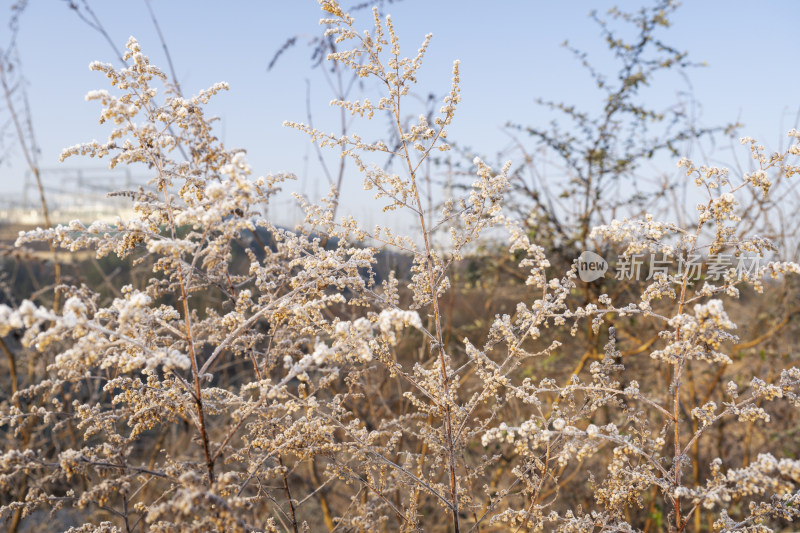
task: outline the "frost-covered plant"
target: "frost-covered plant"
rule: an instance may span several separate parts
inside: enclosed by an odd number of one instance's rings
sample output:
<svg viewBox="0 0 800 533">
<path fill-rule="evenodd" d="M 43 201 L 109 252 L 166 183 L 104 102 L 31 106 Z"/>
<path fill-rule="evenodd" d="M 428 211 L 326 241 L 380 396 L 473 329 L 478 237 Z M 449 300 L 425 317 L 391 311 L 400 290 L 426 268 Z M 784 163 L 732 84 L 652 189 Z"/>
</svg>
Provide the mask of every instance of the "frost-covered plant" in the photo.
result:
<svg viewBox="0 0 800 533">
<path fill-rule="evenodd" d="M 447 131 L 459 102 L 459 63 L 454 64 L 452 85 L 437 118 L 405 127 L 400 112 L 416 79 L 430 35 L 413 58 L 404 58 L 391 19 L 375 16 L 372 30 L 361 33 L 337 3 L 323 0 L 329 37 L 348 46 L 328 57 L 381 87 L 381 99 L 332 102 L 356 116 L 390 113 L 398 144 L 325 134 L 299 122 L 287 124 L 352 159 L 385 209 L 406 211 L 416 219 L 417 233 L 400 236 L 388 227 L 363 228 L 351 217 L 336 218 L 337 190 L 319 205 L 303 202 L 306 218 L 294 231 L 276 227 L 262 213 L 286 176 L 252 177 L 243 152 L 226 150 L 213 133 L 202 106 L 226 85 L 220 83 L 192 98 L 179 97 L 131 38 L 122 71 L 96 62 L 91 67 L 106 74 L 116 92 L 94 91 L 87 97 L 103 104 L 101 120 L 115 124 L 108 142 L 80 144 L 63 152 L 110 158 L 111 164 L 145 164 L 154 174 L 148 188 L 129 192 L 138 217 L 113 224 L 79 223 L 21 234 L 18 243 L 46 240 L 69 250 L 89 249 L 152 265 L 152 276 L 143 287 L 128 285 L 107 301 L 89 286 L 61 286 L 65 302 L 58 312 L 25 299 L 18 307 L 0 305 L 0 335 L 18 334 L 21 345 L 46 365 L 40 376 L 2 403 L 0 421 L 13 445 L 0 456 L 1 517 L 75 506 L 83 524 L 69 531 L 169 531 L 432 530 L 648 531 L 636 507 L 661 500 L 670 504 L 669 530 L 687 530 L 703 509 L 717 530 L 755 532 L 797 517 L 800 462 L 763 453 L 750 464 L 732 464 L 720 458 L 702 465 L 693 450 L 721 422 L 771 421 L 765 403 L 783 399 L 797 408 L 800 371 L 790 367 L 772 378 L 728 383 L 722 405 L 686 392 L 685 380 L 694 365 L 728 366 L 735 328 L 721 298 L 735 298 L 742 284 L 761 289 L 763 276 L 800 272 L 795 263 L 767 263 L 741 275 L 732 268 L 720 282 L 696 286 L 686 273 L 659 273 L 633 303 L 615 302 L 605 294 L 596 303 L 574 305 L 577 265 L 554 277 L 544 251 L 504 210 L 509 165 L 496 172 L 478 159 L 472 190 L 434 212 L 420 198 L 419 168 L 435 151 L 447 151 Z M 764 254 L 770 244 L 763 239 L 736 239 L 736 192 L 750 186 L 768 193 L 770 172 L 796 173 L 787 158 L 798 153 L 800 134 L 793 132 L 790 150 L 766 161 L 758 144 L 751 147 L 761 170 L 735 185 L 723 170 L 681 163 L 708 195 L 693 231 L 653 219 L 615 221 L 594 229 L 592 237 L 625 243 L 628 256 L 646 250 L 685 260 L 701 250 Z M 533 295 L 493 320 L 487 338 L 455 342 L 446 338 L 444 301 L 460 261 L 485 232 L 505 233 Z M 611 319 L 632 316 L 658 324 L 661 340 L 649 350 L 649 367 L 670 372 L 665 386 L 642 387 L 619 348 Z M 604 355 L 564 381 L 529 376 L 537 358 L 568 355 L 569 340 L 587 320 L 594 333 L 609 332 Z M 376 280 L 374 265 L 382 248 L 409 254 L 411 272 Z M 384 153 L 403 164 L 394 172 L 370 160 Z M 588 484 L 592 492 L 588 504 L 577 499 Z M 449 244 L 434 232 L 449 227 Z"/>
</svg>

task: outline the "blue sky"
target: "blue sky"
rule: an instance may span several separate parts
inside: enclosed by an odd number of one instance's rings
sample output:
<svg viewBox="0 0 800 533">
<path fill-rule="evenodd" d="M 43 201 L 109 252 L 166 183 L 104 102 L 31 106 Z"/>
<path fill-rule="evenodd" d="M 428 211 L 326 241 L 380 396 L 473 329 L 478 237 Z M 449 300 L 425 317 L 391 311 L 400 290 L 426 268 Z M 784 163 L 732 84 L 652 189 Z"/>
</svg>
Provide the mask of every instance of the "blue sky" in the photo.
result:
<svg viewBox="0 0 800 533">
<path fill-rule="evenodd" d="M 631 1 L 507 1 L 490 3 L 467 0 L 407 0 L 384 7 L 391 13 L 406 53 L 413 55 L 426 32 L 435 34 L 420 79 L 419 94 L 447 92 L 453 59 L 461 59 L 462 102 L 449 136 L 491 157 L 509 144 L 500 127 L 508 121 L 543 126 L 549 116 L 533 102 L 538 97 L 561 100 L 597 110 L 600 96 L 583 70 L 561 44 L 565 40 L 588 51 L 599 66 L 608 64 L 599 30 L 587 15 L 593 8 L 602 13 L 615 4 L 627 10 L 644 4 Z M 327 191 L 307 139 L 298 132 L 282 127 L 283 120 L 306 120 L 306 79 L 310 84 L 315 126 L 333 131 L 338 114 L 327 106 L 333 96 L 318 73 L 311 70 L 308 40 L 319 33 L 320 10 L 315 0 L 267 1 L 151 0 L 172 56 L 179 80 L 186 94 L 225 80 L 232 90 L 217 97 L 210 110 L 221 118 L 219 134 L 228 146 L 246 148 L 255 174 L 290 171 L 300 178 L 296 188 L 313 197 Z M 742 121 L 742 132 L 773 147 L 782 142 L 800 107 L 800 70 L 796 66 L 796 33 L 800 23 L 800 2 L 786 0 L 755 3 L 733 0 L 692 0 L 679 7 L 663 40 L 689 52 L 692 59 L 709 63 L 707 68 L 689 70 L 693 95 L 702 106 L 698 121 L 702 127 Z M 84 24 L 62 0 L 31 0 L 20 22 L 19 48 L 44 169 L 60 166 L 105 168 L 101 161 L 72 159 L 61 165 L 57 161 L 61 149 L 79 142 L 105 138 L 107 130 L 97 124 L 98 105 L 83 99 L 88 90 L 106 88 L 106 78 L 86 68 L 92 60 L 113 62 L 112 50 L 100 35 Z M 94 0 L 90 4 L 120 49 L 130 35 L 135 35 L 153 63 L 168 68 L 144 1 Z M 0 193 L 7 197 L 19 193 L 26 168 L 20 154 L 14 152 L 0 164 Z M 674 103 L 676 91 L 689 89 L 680 78 L 666 76 L 664 85 L 650 90 L 656 108 Z M 348 176 L 344 191 L 356 212 L 364 199 L 358 176 Z M 270 72 L 265 68 L 276 50 L 293 34 L 301 37 Z M 5 24 L 12 1 L 3 0 L 1 38 L 8 34 Z M 369 13 L 361 10 L 356 17 L 368 28 Z M 710 156 L 725 162 L 726 152 L 719 149 Z"/>
</svg>

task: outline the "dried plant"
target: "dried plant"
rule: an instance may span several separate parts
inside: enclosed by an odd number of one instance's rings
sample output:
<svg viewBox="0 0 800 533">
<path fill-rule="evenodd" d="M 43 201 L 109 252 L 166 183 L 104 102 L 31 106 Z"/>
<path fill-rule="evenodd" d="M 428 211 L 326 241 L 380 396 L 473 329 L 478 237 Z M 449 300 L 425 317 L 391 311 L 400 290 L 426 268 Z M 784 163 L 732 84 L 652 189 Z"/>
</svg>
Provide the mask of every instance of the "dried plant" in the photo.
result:
<svg viewBox="0 0 800 533">
<path fill-rule="evenodd" d="M 770 376 L 741 376 L 703 398 L 686 386 L 732 364 L 735 325 L 725 307 L 745 287 L 770 288 L 765 279 L 800 273 L 798 264 L 766 261 L 748 270 L 733 268 L 699 286 L 681 266 L 698 253 L 766 256 L 773 247 L 765 238 L 738 238 L 737 194 L 752 188 L 768 195 L 773 174 L 788 178 L 800 170 L 792 161 L 800 152 L 800 132 L 790 131 L 790 148 L 767 158 L 764 147 L 746 139 L 759 170 L 736 181 L 723 169 L 680 163 L 706 197 L 691 228 L 646 217 L 616 221 L 592 229 L 591 238 L 624 245 L 627 260 L 644 251 L 670 258 L 674 266 L 656 274 L 630 301 L 616 301 L 604 293 L 593 303 L 576 301 L 578 263 L 555 274 L 543 249 L 505 209 L 510 163 L 497 172 L 476 158 L 477 175 L 468 194 L 447 199 L 436 213 L 421 199 L 419 169 L 437 151 L 448 151 L 447 133 L 460 99 L 459 62 L 438 116 L 406 127 L 401 113 L 432 36 L 427 36 L 414 57 L 404 58 L 391 20 L 375 13 L 373 29 L 362 33 L 336 2 L 323 0 L 328 35 L 338 46 L 327 58 L 376 83 L 384 95 L 378 100 L 332 102 L 358 118 L 390 113 L 398 143 L 326 134 L 302 123 L 286 123 L 351 159 L 386 210 L 404 210 L 416 219 L 417 233 L 399 236 L 390 227 L 363 228 L 351 216 L 336 218 L 338 187 L 319 206 L 302 201 L 306 219 L 292 230 L 277 227 L 261 214 L 288 175 L 254 178 L 242 152 L 227 151 L 214 134 L 202 107 L 227 84 L 219 83 L 191 98 L 182 97 L 130 38 L 122 69 L 93 62 L 116 90 L 88 93 L 103 106 L 100 121 L 114 124 L 108 141 L 71 146 L 62 156 L 110 157 L 110 164 L 144 164 L 154 173 L 148 188 L 129 194 L 138 217 L 112 224 L 82 222 L 21 234 L 18 244 L 44 240 L 73 251 L 87 248 L 153 267 L 149 281 L 105 297 L 88 285 L 62 286 L 64 304 L 56 310 L 26 299 L 17 306 L 0 305 L 0 334 L 31 362 L 28 381 L 1 403 L 0 422 L 7 432 L 5 452 L 0 457 L 1 515 L 42 521 L 39 509 L 77 518 L 70 532 L 153 531 L 605 531 L 700 530 L 702 512 L 714 531 L 772 531 L 799 517 L 800 461 L 762 451 L 755 460 L 736 462 L 696 451 L 716 427 L 737 438 L 735 427 L 770 424 L 773 403 L 799 407 L 800 370 L 790 366 Z M 526 277 L 518 303 L 493 319 L 486 337 L 449 341 L 445 299 L 463 260 L 485 236 L 508 235 L 508 251 Z M 542 375 L 547 358 L 568 356 L 583 323 L 607 340 L 603 355 L 562 380 Z M 659 339 L 632 357 L 619 350 L 616 332 L 632 317 L 657 329 Z M 384 250 L 397 250 L 411 257 L 410 272 L 378 279 L 374 268 Z M 387 156 L 403 164 L 396 174 L 372 161 Z M 652 525 L 654 509 L 663 509 L 663 524 Z M 435 232 L 449 227 L 449 244 Z"/>
</svg>

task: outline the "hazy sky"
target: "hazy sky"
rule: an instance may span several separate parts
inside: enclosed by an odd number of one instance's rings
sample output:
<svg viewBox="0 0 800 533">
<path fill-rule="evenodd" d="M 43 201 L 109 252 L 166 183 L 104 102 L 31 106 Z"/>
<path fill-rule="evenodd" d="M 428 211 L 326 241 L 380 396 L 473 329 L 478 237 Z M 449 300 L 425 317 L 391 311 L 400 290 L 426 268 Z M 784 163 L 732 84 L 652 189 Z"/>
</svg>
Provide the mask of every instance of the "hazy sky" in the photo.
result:
<svg viewBox="0 0 800 533">
<path fill-rule="evenodd" d="M 417 92 L 443 95 L 448 90 L 452 60 L 461 59 L 462 102 L 449 136 L 491 157 L 509 144 L 500 127 L 508 121 L 541 126 L 548 116 L 533 101 L 538 97 L 566 101 L 597 110 L 600 94 L 569 52 L 560 46 L 565 39 L 585 50 L 599 66 L 610 65 L 598 27 L 587 17 L 590 10 L 606 11 L 614 3 L 627 10 L 644 2 L 584 1 L 535 1 L 408 0 L 385 5 L 384 10 L 392 15 L 406 54 L 413 55 L 426 32 L 434 34 Z M 314 125 L 333 132 L 338 114 L 327 106 L 333 95 L 319 74 L 311 69 L 309 39 L 319 34 L 320 8 L 315 0 L 212 1 L 202 0 L 151 0 L 165 37 L 184 93 L 191 94 L 218 81 L 228 81 L 232 90 L 217 97 L 210 110 L 221 118 L 219 134 L 228 146 L 246 148 L 255 174 L 290 171 L 300 178 L 295 188 L 314 197 L 327 191 L 308 140 L 301 133 L 282 127 L 283 120 L 306 120 L 306 79 L 310 82 Z M 796 36 L 800 21 L 800 3 L 795 0 L 752 2 L 728 0 L 690 0 L 676 11 L 672 27 L 663 34 L 664 41 L 690 53 L 690 58 L 709 63 L 707 68 L 689 70 L 691 87 L 675 75 L 650 91 L 657 106 L 673 104 L 677 90 L 691 90 L 699 103 L 698 125 L 709 126 L 739 121 L 745 124 L 742 132 L 776 148 L 794 122 L 800 103 L 800 71 L 796 64 Z M 55 168 L 61 148 L 92 139 L 104 140 L 108 130 L 98 125 L 99 104 L 83 100 L 89 90 L 108 87 L 103 76 L 86 68 L 92 60 L 115 62 L 112 50 L 99 33 L 86 26 L 63 0 L 31 0 L 21 19 L 18 43 L 43 169 Z M 130 34 L 136 37 L 153 63 L 168 69 L 164 55 L 143 0 L 88 0 L 120 50 Z M 0 165 L 0 192 L 5 199 L 20 193 L 26 166 L 15 149 Z M 365 196 L 359 193 L 361 179 L 350 175 L 343 191 L 356 212 Z M 275 51 L 292 35 L 300 36 L 296 46 L 288 50 L 272 70 L 266 68 Z M 7 43 L 7 21 L 13 1 L 3 0 L 0 47 Z M 61 167 L 106 168 L 100 161 L 73 158 Z M 368 27 L 370 14 L 363 10 L 355 14 L 362 28 Z M 4 105 L 0 107 L 0 125 L 9 120 Z M 717 151 L 714 156 L 724 160 L 725 151 Z M 4 153 L 12 139 L 5 138 Z"/>
</svg>

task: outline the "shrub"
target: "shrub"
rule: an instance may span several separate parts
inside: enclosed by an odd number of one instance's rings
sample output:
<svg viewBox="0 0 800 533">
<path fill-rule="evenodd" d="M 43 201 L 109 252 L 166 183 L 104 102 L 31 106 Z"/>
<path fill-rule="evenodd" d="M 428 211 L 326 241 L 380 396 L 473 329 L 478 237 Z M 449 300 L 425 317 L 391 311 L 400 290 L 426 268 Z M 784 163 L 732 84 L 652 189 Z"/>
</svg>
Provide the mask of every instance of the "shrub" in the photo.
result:
<svg viewBox="0 0 800 533">
<path fill-rule="evenodd" d="M 29 381 L 3 402 L 0 418 L 9 445 L 0 458 L 0 486 L 7 495 L 0 516 L 35 516 L 37 509 L 79 508 L 74 531 L 491 530 L 586 531 L 699 530 L 702 512 L 717 531 L 772 531 L 798 516 L 800 461 L 763 452 L 753 461 L 731 462 L 732 454 L 708 458 L 697 449 L 723 423 L 727 440 L 743 435 L 737 428 L 770 423 L 773 401 L 799 407 L 800 370 L 791 366 L 768 376 L 736 376 L 721 390 L 716 388 L 738 339 L 726 305 L 746 286 L 764 290 L 762 278 L 800 272 L 798 264 L 766 261 L 748 269 L 729 268 L 700 286 L 684 268 L 699 253 L 765 257 L 772 248 L 766 238 L 737 238 L 737 194 L 751 187 L 768 194 L 771 173 L 789 177 L 799 170 L 789 159 L 800 152 L 800 133 L 791 131 L 791 148 L 768 158 L 759 144 L 745 139 L 760 170 L 734 181 L 726 170 L 680 162 L 705 196 L 691 230 L 647 216 L 595 227 L 591 236 L 624 245 L 623 261 L 646 252 L 672 261 L 626 303 L 601 294 L 596 302 L 577 304 L 578 264 L 554 274 L 543 250 L 505 210 L 509 164 L 497 172 L 476 158 L 477 175 L 467 195 L 448 199 L 435 213 L 420 198 L 418 169 L 436 150 L 447 151 L 447 131 L 460 100 L 458 61 L 438 118 L 404 127 L 399 115 L 431 39 L 427 36 L 415 57 L 403 58 L 391 20 L 375 16 L 373 30 L 362 33 L 334 1 L 321 1 L 329 36 L 352 47 L 328 56 L 383 89 L 379 101 L 333 101 L 354 115 L 392 114 L 399 148 L 354 135 L 332 136 L 299 123 L 287 124 L 352 159 L 387 210 L 407 210 L 417 221 L 416 235 L 398 235 L 390 228 L 363 229 L 352 217 L 334 218 L 336 191 L 319 205 L 304 203 L 305 221 L 293 230 L 277 227 L 260 214 L 288 175 L 253 178 L 242 152 L 228 151 L 214 135 L 202 106 L 228 85 L 219 83 L 191 98 L 180 97 L 132 38 L 127 45 L 125 70 L 93 62 L 118 92 L 92 91 L 87 97 L 103 104 L 101 119 L 115 126 L 107 142 L 69 147 L 63 154 L 110 157 L 110 165 L 141 163 L 154 173 L 148 189 L 128 192 L 138 217 L 112 224 L 76 222 L 20 235 L 18 244 L 44 240 L 70 250 L 93 248 L 99 258 L 112 253 L 133 263 L 152 261 L 152 276 L 144 286 L 123 285 L 118 296 L 104 298 L 90 286 L 62 285 L 63 307 L 58 312 L 30 301 L 0 307 L 0 332 L 29 363 Z M 484 339 L 449 340 L 445 302 L 464 260 L 487 232 L 494 238 L 504 233 L 528 288 L 514 288 L 519 301 L 492 320 Z M 541 376 L 544 358 L 569 358 L 582 324 L 606 338 L 605 351 L 566 376 Z M 659 338 L 634 355 L 624 355 L 616 341 L 629 318 L 657 329 Z M 383 249 L 399 251 L 411 257 L 410 273 L 376 280 L 374 267 Z M 374 154 L 391 154 L 404 168 L 396 174 L 370 161 Z M 695 389 L 700 379 L 711 384 L 705 399 Z M 441 246 L 440 228 L 449 228 L 449 245 Z M 240 248 L 248 261 L 233 260 Z"/>
</svg>

